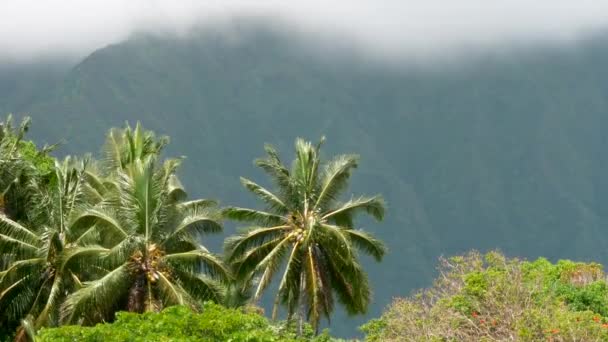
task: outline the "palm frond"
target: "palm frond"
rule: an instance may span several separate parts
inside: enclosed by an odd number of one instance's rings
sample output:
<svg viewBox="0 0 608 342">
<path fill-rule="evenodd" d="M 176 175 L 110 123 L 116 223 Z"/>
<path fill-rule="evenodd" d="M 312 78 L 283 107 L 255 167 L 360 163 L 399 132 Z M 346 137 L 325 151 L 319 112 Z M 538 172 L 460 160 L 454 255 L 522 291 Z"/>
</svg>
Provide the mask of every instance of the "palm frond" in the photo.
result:
<svg viewBox="0 0 608 342">
<path fill-rule="evenodd" d="M 191 296 L 201 302 L 211 300 L 217 303 L 221 303 L 225 295 L 226 288 L 222 284 L 212 277 L 202 274 L 194 274 L 189 272 L 185 272 L 175 269 L 174 274 L 178 280 L 181 287 Z"/>
<path fill-rule="evenodd" d="M 175 236 L 170 240 L 162 240 L 160 245 L 166 253 L 178 253 L 185 252 L 193 250 L 200 249 L 207 250 L 204 246 L 200 245 L 200 241 L 194 237 L 188 234 L 184 234 L 180 236 Z"/>
<path fill-rule="evenodd" d="M 219 203 L 215 200 L 209 199 L 198 199 L 194 200 L 181 202 L 176 204 L 177 210 L 183 212 L 198 211 L 203 209 L 207 209 L 216 207 Z"/>
<path fill-rule="evenodd" d="M 223 228 L 219 221 L 220 217 L 219 213 L 207 210 L 195 210 L 182 216 L 175 227 L 173 232 L 163 241 L 163 244 L 172 242 L 172 240 L 186 234 L 196 236 L 201 234 L 221 232 Z"/>
<path fill-rule="evenodd" d="M 384 200 L 379 196 L 375 196 L 373 197 L 361 197 L 352 199 L 335 209 L 323 214 L 323 219 L 331 219 L 339 215 L 346 215 L 353 216 L 360 212 L 364 212 L 369 214 L 377 220 L 381 221 L 384 217 L 385 207 Z"/>
<path fill-rule="evenodd" d="M 144 238 L 138 235 L 132 235 L 113 246 L 103 257 L 103 263 L 104 267 L 112 269 L 121 265 L 127 261 L 136 251 L 144 250 L 145 246 L 145 242 Z"/>
<path fill-rule="evenodd" d="M 262 261 L 269 253 L 273 251 L 278 244 L 287 240 L 284 236 L 278 236 L 278 237 L 254 248 L 250 248 L 244 253 L 242 253 L 238 259 L 235 258 L 232 262 L 235 277 L 239 280 L 242 280 L 253 276 L 256 270 L 259 270 L 259 266 Z"/>
<path fill-rule="evenodd" d="M 300 242 L 296 241 L 292 246 L 290 255 L 286 263 L 274 302 L 272 314 L 272 319 L 275 321 L 278 313 L 278 307 L 281 296 L 288 298 L 290 292 L 299 294 L 300 281 L 300 277 L 302 270 L 302 264 L 300 258 L 303 253 L 299 253 L 300 249 Z M 288 300 L 284 300 L 284 302 L 288 302 Z"/>
<path fill-rule="evenodd" d="M 162 258 L 162 262 L 169 264 L 174 269 L 179 269 L 184 272 L 197 273 L 204 273 L 214 278 L 225 282 L 230 279 L 230 272 L 223 263 L 220 258 L 204 250 L 195 250 L 187 252 L 170 254 L 166 255 Z"/>
<path fill-rule="evenodd" d="M 90 245 L 88 246 L 77 246 L 66 249 L 64 253 L 60 256 L 60 261 L 58 271 L 63 272 L 68 270 L 76 274 L 80 274 L 90 272 L 92 265 L 102 265 L 102 258 L 108 254 L 110 250 L 100 246 Z"/>
<path fill-rule="evenodd" d="M 250 248 L 259 246 L 284 234 L 287 229 L 291 229 L 286 224 L 274 227 L 253 227 L 243 234 L 227 238 L 225 241 L 225 246 L 224 248 L 228 256 L 226 260 L 233 261 L 241 257 L 244 252 Z"/>
<path fill-rule="evenodd" d="M 63 294 L 63 281 L 61 276 L 54 277 L 52 286 L 47 297 L 43 308 L 36 318 L 33 326 L 37 329 L 43 326 L 48 325 L 57 325 L 58 321 L 61 302 Z"/>
<path fill-rule="evenodd" d="M 322 314 L 324 301 L 322 297 L 324 292 L 322 287 L 330 285 L 322 283 L 322 277 L 320 276 L 320 272 L 317 255 L 315 251 L 315 246 L 309 245 L 307 249 L 305 265 L 306 272 L 305 275 L 306 284 L 305 289 L 307 299 L 308 311 L 307 315 L 312 324 L 313 328 L 315 331 Z"/>
<path fill-rule="evenodd" d="M 96 200 L 92 203 L 96 203 L 103 200 L 109 189 L 106 186 L 106 184 L 102 178 L 97 174 L 89 170 L 84 170 L 82 175 L 85 182 L 85 186 L 83 190 L 86 194 L 86 198 L 93 198 Z"/>
<path fill-rule="evenodd" d="M 359 158 L 357 155 L 341 155 L 334 159 L 325 166 L 321 182 L 321 186 L 317 200 L 313 208 L 324 208 L 329 203 L 336 200 L 343 191 L 347 188 L 350 175 L 352 169 L 357 167 Z"/>
<path fill-rule="evenodd" d="M 285 222 L 285 218 L 279 215 L 257 210 L 244 208 L 234 207 L 230 207 L 223 210 L 223 216 L 230 219 L 238 221 L 255 223 L 263 226 L 268 225 L 279 225 Z"/>
<path fill-rule="evenodd" d="M 46 263 L 46 260 L 43 258 L 33 258 L 31 259 L 19 260 L 15 262 L 6 270 L 2 272 L 2 276 L 0 279 L 0 293 L 8 289 L 16 283 L 30 276 L 35 276 L 40 277 Z M 0 299 L 3 297 L 0 295 Z"/>
<path fill-rule="evenodd" d="M 256 195 L 264 202 L 268 205 L 270 209 L 280 214 L 286 214 L 289 210 L 285 203 L 277 196 L 268 190 L 261 186 L 245 178 L 241 177 L 240 179 L 243 186 Z"/>
<path fill-rule="evenodd" d="M 327 257 L 327 261 L 328 274 L 331 280 L 332 287 L 338 297 L 338 301 L 345 307 L 348 314 L 352 315 L 365 313 L 371 299 L 371 292 L 367 276 L 363 271 L 361 266 L 355 258 L 345 259 L 335 253 L 332 254 L 328 249 L 324 252 L 331 257 Z"/>
<path fill-rule="evenodd" d="M 381 261 L 387 250 L 386 246 L 379 240 L 375 238 L 370 234 L 364 231 L 360 230 L 345 229 L 343 231 L 357 248 L 372 256 L 377 261 Z"/>
<path fill-rule="evenodd" d="M 13 239 L 32 245 L 38 245 L 40 241 L 38 235 L 33 232 L 29 229 L 14 221 L 4 214 L 0 212 L 0 234 L 4 235 Z"/>
<path fill-rule="evenodd" d="M 162 272 L 158 272 L 159 278 L 157 284 L 160 299 L 164 307 L 175 305 L 181 305 L 188 304 L 195 305 L 195 304 L 188 293 L 182 289 L 180 285 L 172 282 L 170 278 Z"/>
<path fill-rule="evenodd" d="M 137 160 L 127 168 L 128 173 L 122 175 L 121 182 L 123 191 L 121 191 L 121 201 L 123 205 L 128 208 L 132 208 L 138 223 L 136 226 L 137 233 L 143 234 L 147 240 L 151 236 L 154 217 L 153 213 L 157 210 L 157 205 L 161 202 L 162 192 L 157 190 L 158 185 L 154 180 L 154 162 L 149 159 L 145 161 Z"/>
<path fill-rule="evenodd" d="M 40 284 L 43 282 L 46 275 L 44 271 L 45 263 L 45 259 L 34 259 L 17 261 L 7 270 L 2 275 L 0 282 L 0 308 L 2 308 L 3 318 L 11 320 L 18 320 L 22 318 L 31 310 L 32 306 L 36 299 L 40 290 Z"/>
<path fill-rule="evenodd" d="M 243 281 L 234 280 L 226 285 L 226 289 L 224 298 L 221 304 L 228 308 L 239 308 L 244 306 L 251 302 L 252 294 L 252 279 L 241 280 Z"/>
<path fill-rule="evenodd" d="M 121 266 L 110 272 L 103 277 L 87 284 L 84 287 L 70 295 L 62 305 L 61 312 L 62 321 L 66 323 L 76 323 L 83 318 L 88 318 L 97 315 L 108 318 L 111 317 L 112 312 L 118 308 L 123 302 L 131 283 L 131 277 L 125 265 Z"/>
<path fill-rule="evenodd" d="M 168 180 L 168 194 L 172 201 L 172 202 L 176 202 L 183 201 L 187 198 L 187 194 L 183 186 L 175 174 L 171 174 Z"/>
<path fill-rule="evenodd" d="M 291 175 L 293 180 L 293 184 L 297 187 L 299 192 L 307 197 L 312 194 L 315 189 L 314 188 L 317 182 L 319 162 L 317 151 L 311 143 L 300 138 L 297 138 L 295 144 L 296 157 L 292 164 Z"/>
<path fill-rule="evenodd" d="M 0 293 L 0 306 L 2 309 L 2 318 L 11 321 L 17 321 L 24 317 L 28 312 L 36 296 L 36 286 L 32 284 L 33 281 L 32 277 L 27 277 L 15 283 L 9 288 Z"/>
<path fill-rule="evenodd" d="M 123 139 L 118 128 L 113 128 L 109 130 L 104 146 L 105 162 L 108 169 L 112 171 L 118 170 L 122 168 L 124 159 L 123 154 Z"/>
<path fill-rule="evenodd" d="M 278 269 L 285 254 L 289 247 L 290 237 L 286 237 L 281 241 L 275 245 L 273 249 L 268 253 L 264 257 L 258 264 L 255 269 L 255 272 L 263 272 L 259 280 L 254 296 L 257 301 L 261 295 L 261 294 L 270 283 L 274 275 Z"/>
<path fill-rule="evenodd" d="M 89 229 L 94 226 L 99 230 L 105 230 L 113 234 L 117 234 L 120 238 L 125 238 L 129 236 L 129 230 L 121 225 L 121 221 L 116 218 L 116 214 L 111 209 L 103 207 L 89 208 L 76 216 L 69 226 L 69 231 L 72 240 L 76 240 L 85 232 Z"/>
<path fill-rule="evenodd" d="M 1 234 L 0 235 L 0 249 L 3 253 L 2 257 L 6 257 L 10 256 L 18 258 L 29 257 L 36 255 L 36 254 L 39 249 L 38 245 L 33 245 L 11 237 Z M 0 268 L 4 266 L 1 265 L 4 263 L 0 263 Z"/>
<path fill-rule="evenodd" d="M 267 154 L 267 159 L 256 159 L 254 162 L 255 165 L 259 167 L 267 173 L 272 179 L 278 187 L 281 193 L 288 195 L 290 193 L 291 181 L 291 176 L 289 171 L 282 163 L 280 159 L 277 151 L 272 145 L 266 144 L 264 148 Z"/>
<path fill-rule="evenodd" d="M 345 230 L 340 228 L 340 227 L 328 224 L 322 224 L 320 227 L 323 229 L 315 230 L 315 234 L 317 234 L 320 236 L 315 236 L 315 241 L 323 244 L 326 248 L 334 250 L 345 258 L 350 258 L 354 256 L 351 246 L 351 242 L 345 234 Z"/>
</svg>

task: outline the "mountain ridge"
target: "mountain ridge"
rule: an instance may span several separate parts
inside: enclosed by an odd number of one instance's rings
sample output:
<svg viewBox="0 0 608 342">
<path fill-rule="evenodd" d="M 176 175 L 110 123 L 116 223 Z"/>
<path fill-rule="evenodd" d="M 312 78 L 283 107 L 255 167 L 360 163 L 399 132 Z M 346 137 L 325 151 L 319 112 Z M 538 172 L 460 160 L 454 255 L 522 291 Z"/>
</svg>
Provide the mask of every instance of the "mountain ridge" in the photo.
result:
<svg viewBox="0 0 608 342">
<path fill-rule="evenodd" d="M 601 154 L 608 146 L 605 130 L 608 125 L 608 64 L 608 47 L 603 40 L 586 44 L 574 53 L 550 49 L 514 57 L 490 59 L 447 71 L 409 68 L 397 70 L 364 64 L 360 59 L 336 64 L 315 58 L 283 36 L 264 31 L 245 33 L 236 43 L 216 34 L 201 34 L 189 39 L 172 40 L 165 37 L 141 36 L 96 51 L 47 88 L 32 92 L 30 101 L 0 106 L 6 112 L 29 113 L 34 119 L 32 132 L 37 141 L 53 143 L 65 137 L 70 142 L 58 154 L 95 152 L 108 128 L 122 125 L 124 121 L 141 121 L 146 127 L 173 137 L 167 154 L 186 157 L 182 179 L 195 196 L 217 198 L 227 205 L 256 205 L 237 182 L 240 175 L 259 181 L 265 179 L 250 161 L 262 155 L 265 141 L 277 145 L 286 159 L 290 157 L 294 137 L 301 136 L 314 140 L 327 135 L 327 153 L 359 153 L 362 157 L 361 166 L 353 177 L 353 193 L 384 193 L 389 205 L 387 221 L 379 225 L 364 220 L 363 227 L 387 242 L 391 252 L 382 264 L 366 263 L 376 295 L 368 317 L 377 316 L 393 296 L 406 295 L 412 290 L 429 284 L 438 256 L 457 254 L 472 248 L 484 250 L 499 248 L 509 255 L 528 257 L 571 258 L 608 262 L 607 239 L 601 234 L 608 221 L 608 208 L 602 205 L 608 197 L 608 158 Z M 366 318 L 351 320 L 338 315 L 331 326 L 339 334 L 353 334 L 355 326 Z M 212 244 L 218 252 L 221 241 L 215 239 Z M 234 231 L 234 224 L 228 224 L 226 235 Z M 21 91 L 27 99 L 28 87 Z"/>
</svg>

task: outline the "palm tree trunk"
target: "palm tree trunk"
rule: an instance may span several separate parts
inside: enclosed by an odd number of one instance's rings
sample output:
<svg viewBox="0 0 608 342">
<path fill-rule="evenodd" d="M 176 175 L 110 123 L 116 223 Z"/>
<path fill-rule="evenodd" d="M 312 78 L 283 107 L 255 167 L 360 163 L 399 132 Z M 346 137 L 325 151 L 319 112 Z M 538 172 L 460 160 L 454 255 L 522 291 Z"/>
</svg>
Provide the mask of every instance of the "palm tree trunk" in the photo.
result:
<svg viewBox="0 0 608 342">
<path fill-rule="evenodd" d="M 297 335 L 299 337 L 303 336 L 304 317 L 305 311 L 304 303 L 305 287 L 305 274 L 302 272 L 300 276 L 300 294 L 298 300 L 299 311 Z"/>
<path fill-rule="evenodd" d="M 131 287 L 129 291 L 128 304 L 128 311 L 132 312 L 143 313 L 145 308 L 145 286 L 146 280 L 145 273 L 140 272 L 136 276 L 134 283 Z"/>
<path fill-rule="evenodd" d="M 13 341 L 16 342 L 28 342 L 28 337 L 24 327 L 23 326 L 19 326 L 19 327 Z"/>
</svg>

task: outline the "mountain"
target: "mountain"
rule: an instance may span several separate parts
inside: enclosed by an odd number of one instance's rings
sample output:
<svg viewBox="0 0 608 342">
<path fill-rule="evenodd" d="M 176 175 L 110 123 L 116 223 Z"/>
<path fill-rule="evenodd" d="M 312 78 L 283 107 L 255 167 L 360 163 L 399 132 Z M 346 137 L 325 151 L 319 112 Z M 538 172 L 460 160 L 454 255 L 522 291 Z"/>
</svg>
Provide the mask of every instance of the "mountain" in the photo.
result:
<svg viewBox="0 0 608 342">
<path fill-rule="evenodd" d="M 240 187 L 238 176 L 266 180 L 251 162 L 262 154 L 265 141 L 277 145 L 286 159 L 291 158 L 293 139 L 300 136 L 314 140 L 327 135 L 326 153 L 359 153 L 363 160 L 353 179 L 353 193 L 383 194 L 388 201 L 388 218 L 381 224 L 363 220 L 363 227 L 387 242 L 391 252 L 380 265 L 366 261 L 375 292 L 374 303 L 368 316 L 352 319 L 337 315 L 331 326 L 337 335 L 354 335 L 356 326 L 378 313 L 396 296 L 406 296 L 413 290 L 430 284 L 438 257 L 475 249 L 484 250 L 499 248 L 509 256 L 563 258 L 608 262 L 608 205 L 608 134 L 608 41 L 595 38 L 571 47 L 540 46 L 519 51 L 481 55 L 444 66 L 391 65 L 383 67 L 348 53 L 329 56 L 297 43 L 288 35 L 246 25 L 229 33 L 209 30 L 181 38 L 141 35 L 96 51 L 61 75 L 32 72 L 20 87 L 3 86 L 10 77 L 0 75 L 0 108 L 6 112 L 29 113 L 34 119 L 32 134 L 40 142 L 69 141 L 58 153 L 98 152 L 107 128 L 139 120 L 148 128 L 173 138 L 167 154 L 187 156 L 182 173 L 183 182 L 193 195 L 220 199 L 225 204 L 254 207 L 255 201 Z M 217 252 L 222 238 L 211 238 Z M 228 224 L 227 233 L 234 231 L 234 225 Z"/>
<path fill-rule="evenodd" d="M 40 60 L 23 63 L 11 62 L 0 60 L 0 112 L 3 115 L 11 111 L 26 107 L 33 103 L 40 100 L 38 96 L 46 94 L 58 81 L 59 83 L 72 66 L 69 61 L 53 60 Z"/>
</svg>

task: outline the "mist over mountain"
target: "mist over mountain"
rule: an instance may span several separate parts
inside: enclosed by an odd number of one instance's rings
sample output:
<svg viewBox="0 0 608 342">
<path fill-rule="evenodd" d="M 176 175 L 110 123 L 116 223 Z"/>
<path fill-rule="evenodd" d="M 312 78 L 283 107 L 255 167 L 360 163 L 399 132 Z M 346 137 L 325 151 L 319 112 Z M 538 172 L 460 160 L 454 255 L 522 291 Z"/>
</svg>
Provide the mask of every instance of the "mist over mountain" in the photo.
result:
<svg viewBox="0 0 608 342">
<path fill-rule="evenodd" d="M 515 43 L 534 44 L 550 42 L 574 42 L 608 28 L 608 3 L 595 0 L 538 0 L 533 2 L 522 0 L 491 2 L 480 0 L 461 0 L 455 3 L 438 0 L 375 0 L 335 0 L 330 3 L 316 0 L 266 1 L 232 0 L 210 1 L 182 0 L 178 2 L 169 0 L 132 0 L 127 2 L 119 0 L 91 0 L 80 2 L 60 0 L 4 0 L 0 4 L 0 60 L 30 60 L 45 56 L 82 57 L 105 45 L 118 42 L 137 32 L 185 34 L 199 26 L 214 27 L 230 22 L 240 22 L 245 17 L 268 23 L 281 23 L 280 30 L 290 30 L 314 36 L 317 41 L 323 38 L 334 44 L 345 39 L 361 48 L 369 56 L 381 57 L 385 61 L 392 58 L 411 60 L 451 56 L 456 52 L 467 53 L 472 49 L 493 49 Z"/>
<path fill-rule="evenodd" d="M 135 121 L 172 138 L 167 154 L 187 156 L 182 172 L 183 182 L 192 195 L 219 199 L 226 205 L 255 206 L 253 199 L 242 189 L 237 177 L 245 176 L 265 184 L 263 176 L 252 164 L 253 159 L 262 155 L 264 142 L 278 145 L 285 159 L 291 158 L 293 139 L 300 136 L 315 140 L 326 134 L 326 153 L 359 153 L 363 160 L 353 179 L 354 194 L 382 192 L 388 203 L 388 217 L 382 224 L 364 221 L 362 226 L 387 242 L 391 252 L 379 266 L 366 260 L 376 298 L 368 317 L 377 316 L 392 298 L 429 284 L 437 257 L 474 249 L 500 249 L 511 256 L 585 259 L 608 263 L 608 238 L 604 230 L 608 223 L 608 134 L 608 41 L 598 38 L 579 44 L 575 48 L 542 47 L 509 54 L 488 54 L 447 66 L 418 68 L 412 65 L 382 67 L 358 57 L 329 58 L 269 29 L 247 27 L 229 34 L 208 31 L 179 39 L 168 36 L 138 35 L 126 41 L 97 50 L 71 68 L 50 68 L 40 65 L 5 68 L 0 75 L 0 111 L 33 116 L 32 136 L 39 142 L 53 143 L 65 138 L 68 142 L 57 154 L 97 152 L 108 128 Z M 350 336 L 365 318 L 347 319 L 341 314 L 332 323 L 332 331 Z M 210 245 L 219 252 L 220 238 Z M 227 224 L 227 234 L 233 231 L 235 225 Z"/>
</svg>

